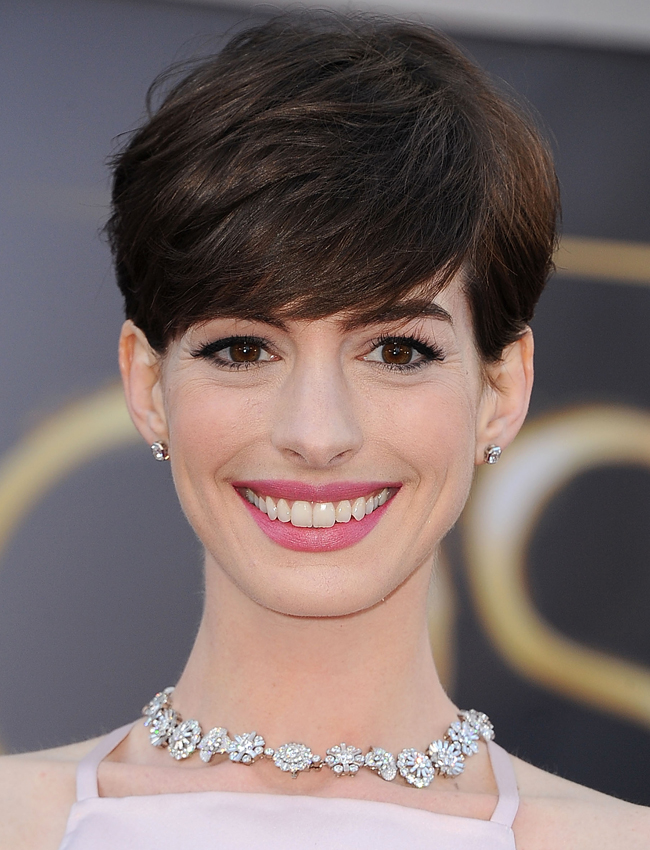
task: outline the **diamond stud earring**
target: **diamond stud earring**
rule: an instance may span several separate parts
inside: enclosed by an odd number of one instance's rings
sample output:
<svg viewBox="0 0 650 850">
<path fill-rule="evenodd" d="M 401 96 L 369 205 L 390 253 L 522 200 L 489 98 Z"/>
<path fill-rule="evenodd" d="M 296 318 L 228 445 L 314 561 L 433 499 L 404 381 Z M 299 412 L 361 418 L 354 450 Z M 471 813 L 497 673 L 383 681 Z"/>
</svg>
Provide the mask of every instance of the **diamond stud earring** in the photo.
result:
<svg viewBox="0 0 650 850">
<path fill-rule="evenodd" d="M 486 447 L 484 454 L 484 459 L 485 463 L 491 465 L 497 463 L 502 453 L 501 447 L 497 445 L 491 444 Z"/>
<path fill-rule="evenodd" d="M 160 441 L 155 441 L 150 447 L 154 458 L 158 461 L 168 461 L 170 456 L 167 445 Z"/>
</svg>

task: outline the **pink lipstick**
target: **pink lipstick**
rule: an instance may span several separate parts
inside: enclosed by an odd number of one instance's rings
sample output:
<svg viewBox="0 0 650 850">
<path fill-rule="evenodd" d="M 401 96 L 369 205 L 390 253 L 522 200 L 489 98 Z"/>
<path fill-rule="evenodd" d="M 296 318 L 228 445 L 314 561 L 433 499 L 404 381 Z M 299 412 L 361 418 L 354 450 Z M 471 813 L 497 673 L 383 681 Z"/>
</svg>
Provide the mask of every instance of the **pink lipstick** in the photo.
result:
<svg viewBox="0 0 650 850">
<path fill-rule="evenodd" d="M 272 540 L 283 547 L 296 551 L 318 552 L 333 551 L 349 547 L 363 539 L 377 524 L 387 509 L 389 503 L 400 488 L 401 483 L 372 481 L 360 482 L 338 482 L 326 485 L 308 485 L 301 482 L 276 480 L 234 481 L 234 487 L 260 529 Z"/>
</svg>

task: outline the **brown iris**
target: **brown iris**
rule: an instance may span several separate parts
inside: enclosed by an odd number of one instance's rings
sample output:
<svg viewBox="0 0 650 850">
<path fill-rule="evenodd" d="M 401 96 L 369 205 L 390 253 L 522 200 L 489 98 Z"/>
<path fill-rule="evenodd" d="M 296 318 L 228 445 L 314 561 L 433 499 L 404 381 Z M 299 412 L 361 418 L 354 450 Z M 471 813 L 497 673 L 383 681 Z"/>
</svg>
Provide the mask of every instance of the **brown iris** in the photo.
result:
<svg viewBox="0 0 650 850">
<path fill-rule="evenodd" d="M 384 345 L 381 350 L 382 358 L 385 363 L 396 365 L 406 365 L 410 363 L 413 355 L 413 347 L 406 344 L 397 342 L 392 342 Z"/>
<path fill-rule="evenodd" d="M 251 363 L 259 360 L 261 353 L 261 346 L 255 342 L 245 340 L 233 344 L 229 347 L 229 351 L 232 361 L 240 363 Z"/>
</svg>

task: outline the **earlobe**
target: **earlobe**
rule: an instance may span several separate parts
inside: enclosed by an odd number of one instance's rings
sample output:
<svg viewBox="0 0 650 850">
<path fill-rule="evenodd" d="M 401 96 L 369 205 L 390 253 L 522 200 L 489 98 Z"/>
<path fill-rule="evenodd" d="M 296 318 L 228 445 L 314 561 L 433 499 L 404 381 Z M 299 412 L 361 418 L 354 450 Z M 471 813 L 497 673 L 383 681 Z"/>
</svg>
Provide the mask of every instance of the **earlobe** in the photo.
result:
<svg viewBox="0 0 650 850">
<path fill-rule="evenodd" d="M 475 464 L 479 465 L 486 462 L 486 447 L 493 445 L 499 446 L 503 450 L 510 444 L 520 430 L 527 414 L 533 383 L 534 371 L 533 362 L 534 344 L 532 331 L 528 327 L 523 335 L 505 349 L 499 362 L 488 366 L 487 384 L 484 392 L 478 424 Z"/>
<path fill-rule="evenodd" d="M 161 384 L 161 368 L 160 357 L 151 347 L 144 333 L 130 319 L 123 324 L 119 342 L 119 365 L 123 383 L 127 408 L 136 427 L 148 444 L 167 439 L 167 426 L 163 403 Z"/>
</svg>

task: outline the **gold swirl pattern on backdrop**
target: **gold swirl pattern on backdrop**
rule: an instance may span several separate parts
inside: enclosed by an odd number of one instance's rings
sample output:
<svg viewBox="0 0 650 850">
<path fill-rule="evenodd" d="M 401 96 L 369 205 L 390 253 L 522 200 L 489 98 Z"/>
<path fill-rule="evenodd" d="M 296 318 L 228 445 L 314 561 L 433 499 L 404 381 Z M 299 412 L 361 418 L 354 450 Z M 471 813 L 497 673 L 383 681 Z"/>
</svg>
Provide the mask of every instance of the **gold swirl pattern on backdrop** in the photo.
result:
<svg viewBox="0 0 650 850">
<path fill-rule="evenodd" d="M 112 385 L 66 407 L 46 419 L 0 459 L 0 558 L 13 534 L 37 502 L 60 481 L 85 463 L 106 452 L 141 440 L 128 415 L 120 385 Z"/>
<path fill-rule="evenodd" d="M 643 285 L 650 285 L 650 244 L 606 239 L 597 239 L 585 237 L 564 236 L 554 257 L 554 261 L 559 274 L 599 281 Z"/>
<path fill-rule="evenodd" d="M 123 445 L 136 442 L 142 439 L 132 424 L 124 402 L 121 386 L 113 385 L 67 406 L 44 421 L 11 450 L 2 457 L 0 467 L 0 557 L 13 532 L 36 502 L 63 478 L 93 458 Z"/>
<path fill-rule="evenodd" d="M 538 518 L 554 494 L 579 472 L 603 465 L 633 465 L 650 467 L 650 414 L 637 409 L 611 406 L 597 406 L 565 410 L 530 423 L 503 455 L 499 465 L 480 471 L 465 519 L 467 563 L 474 601 L 485 630 L 501 654 L 519 673 L 546 688 L 590 706 L 650 726 L 650 669 L 583 645 L 566 636 L 543 619 L 533 605 L 526 579 L 526 551 Z"/>
</svg>

